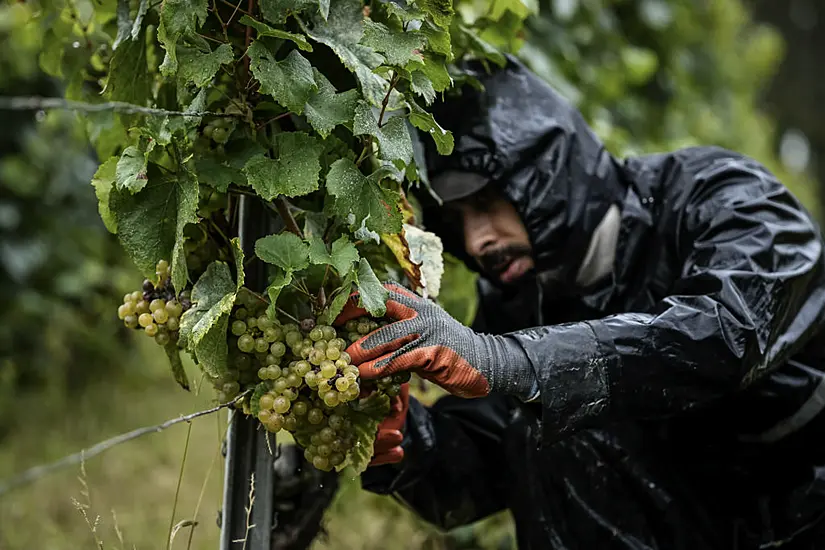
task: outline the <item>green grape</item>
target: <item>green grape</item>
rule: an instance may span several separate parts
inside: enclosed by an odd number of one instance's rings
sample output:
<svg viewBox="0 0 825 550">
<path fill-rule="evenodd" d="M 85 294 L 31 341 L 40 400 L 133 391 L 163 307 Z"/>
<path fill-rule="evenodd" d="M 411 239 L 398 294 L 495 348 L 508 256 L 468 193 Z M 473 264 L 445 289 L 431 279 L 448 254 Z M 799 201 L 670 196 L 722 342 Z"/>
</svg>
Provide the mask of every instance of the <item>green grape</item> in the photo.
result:
<svg viewBox="0 0 825 550">
<path fill-rule="evenodd" d="M 272 413 L 270 410 L 262 408 L 258 414 L 258 419 L 262 424 L 267 425 L 271 421 Z"/>
<path fill-rule="evenodd" d="M 344 451 L 345 447 L 346 449 L 343 439 L 339 438 L 335 438 L 330 444 L 331 449 L 335 452 L 339 452 Z"/>
<path fill-rule="evenodd" d="M 119 306 L 117 311 L 119 320 L 123 320 L 127 315 L 130 315 L 134 309 L 134 305 L 130 308 L 127 304 L 124 304 Z M 129 310 L 131 309 L 132 311 Z"/>
<path fill-rule="evenodd" d="M 154 336 L 155 342 L 159 345 L 164 346 L 170 342 L 171 338 L 167 332 L 159 332 Z"/>
<path fill-rule="evenodd" d="M 343 367 L 345 376 L 346 375 L 351 374 L 355 376 L 361 375 L 360 374 L 358 367 L 348 364 Z"/>
<path fill-rule="evenodd" d="M 324 427 L 319 433 L 319 440 L 323 443 L 331 443 L 335 438 L 335 430 L 329 427 Z"/>
<path fill-rule="evenodd" d="M 285 413 L 289 410 L 290 406 L 290 401 L 286 397 L 280 396 L 274 399 L 272 408 L 276 412 L 281 414 Z"/>
<path fill-rule="evenodd" d="M 284 429 L 290 432 L 294 432 L 296 430 L 298 423 L 297 418 L 292 415 L 286 415 L 284 421 Z"/>
<path fill-rule="evenodd" d="M 349 378 L 345 377 L 339 377 L 335 382 L 335 387 L 339 392 L 344 392 L 350 387 L 351 383 Z"/>
<path fill-rule="evenodd" d="M 304 380 L 308 387 L 313 388 L 317 387 L 318 383 L 318 376 L 316 372 L 310 371 L 304 375 Z"/>
<path fill-rule="evenodd" d="M 146 335 L 150 337 L 154 337 L 158 332 L 158 325 L 154 323 L 150 324 L 144 328 Z"/>
<path fill-rule="evenodd" d="M 153 323 L 153 318 L 151 314 L 149 313 L 143 313 L 138 317 L 138 321 L 141 327 L 146 327 Z"/>
<path fill-rule="evenodd" d="M 304 450 L 304 457 L 307 462 L 312 463 L 313 461 L 313 455 L 310 451 L 308 447 L 307 449 Z"/>
<path fill-rule="evenodd" d="M 242 308 L 237 309 L 234 313 L 235 318 L 242 320 L 246 319 L 248 316 L 248 311 L 246 308 L 240 307 Z"/>
<path fill-rule="evenodd" d="M 177 331 L 179 328 L 179 321 L 177 317 L 170 317 L 166 323 L 167 328 L 171 331 Z"/>
<path fill-rule="evenodd" d="M 360 386 L 356 383 L 350 386 L 344 393 L 345 401 L 351 401 L 358 398 L 360 395 Z"/>
<path fill-rule="evenodd" d="M 162 260 L 157 261 L 156 268 L 156 272 L 159 273 L 165 273 L 167 272 L 169 268 L 169 264 L 167 260 Z"/>
<path fill-rule="evenodd" d="M 280 394 L 288 388 L 288 384 L 285 378 L 278 378 L 273 384 L 273 389 L 276 393 Z"/>
<path fill-rule="evenodd" d="M 317 342 L 323 338 L 323 332 L 320 328 L 316 326 L 316 327 L 309 331 L 309 337 L 313 342 Z"/>
<path fill-rule="evenodd" d="M 161 299 L 155 299 L 150 302 L 149 307 L 150 312 L 153 312 L 157 310 L 162 308 L 165 309 L 165 301 Z"/>
<path fill-rule="evenodd" d="M 386 376 L 381 378 L 377 381 L 379 385 L 380 386 L 389 386 L 393 381 L 391 376 Z"/>
<path fill-rule="evenodd" d="M 337 347 L 329 346 L 325 353 L 326 359 L 331 361 L 335 361 L 340 358 L 341 352 Z"/>
<path fill-rule="evenodd" d="M 286 377 L 286 380 L 289 387 L 298 387 L 301 385 L 302 381 L 301 377 L 294 372 L 290 372 Z"/>
<path fill-rule="evenodd" d="M 308 404 L 303 401 L 299 401 L 294 403 L 292 407 L 292 411 L 294 415 L 299 416 L 303 416 L 307 414 L 308 410 Z"/>
<path fill-rule="evenodd" d="M 253 329 L 257 328 L 257 318 L 252 316 L 249 316 L 246 320 L 247 325 L 249 329 Z"/>
<path fill-rule="evenodd" d="M 237 394 L 240 390 L 240 386 L 238 382 L 229 382 L 223 385 L 222 390 L 225 394 L 232 395 Z"/>
<path fill-rule="evenodd" d="M 353 343 L 360 339 L 362 335 L 357 332 L 351 332 L 349 333 L 348 334 L 348 339 Z"/>
<path fill-rule="evenodd" d="M 273 342 L 269 348 L 271 354 L 277 357 L 282 357 L 286 352 L 286 347 L 283 342 Z"/>
<path fill-rule="evenodd" d="M 123 320 L 126 327 L 131 329 L 136 328 L 137 328 L 138 324 L 138 317 L 134 315 L 127 315 Z"/>
<path fill-rule="evenodd" d="M 255 339 L 251 335 L 247 334 L 242 334 L 238 339 L 237 346 L 239 350 L 245 353 L 251 353 L 255 348 Z"/>
<path fill-rule="evenodd" d="M 351 362 L 351 357 L 347 352 L 343 351 L 342 351 L 339 359 L 344 361 L 348 364 L 352 363 Z"/>
<path fill-rule="evenodd" d="M 303 378 L 306 374 L 310 372 L 312 368 L 310 364 L 307 361 L 303 360 L 297 362 L 294 367 L 294 370 L 297 375 Z"/>
<path fill-rule="evenodd" d="M 277 413 L 272 413 L 269 421 L 266 425 L 267 429 L 273 432 L 278 432 L 283 426 L 284 418 L 281 414 Z"/>
<path fill-rule="evenodd" d="M 181 303 L 174 299 L 167 302 L 165 307 L 170 317 L 175 318 L 180 317 L 183 311 L 183 307 Z"/>
<path fill-rule="evenodd" d="M 339 357 L 338 359 L 334 361 L 334 363 L 337 369 L 341 369 L 345 372 L 346 372 L 346 368 L 350 366 L 349 362 Z"/>
<path fill-rule="evenodd" d="M 133 297 L 133 293 L 129 292 L 130 293 L 126 293 L 123 297 L 123 302 L 124 304 L 129 303 L 133 303 L 137 301 L 132 299 L 132 295 Z"/>
<path fill-rule="evenodd" d="M 157 323 L 162 324 L 166 323 L 169 317 L 167 312 L 165 308 L 159 308 L 154 310 L 153 314 L 154 319 Z"/>
<path fill-rule="evenodd" d="M 313 346 L 314 349 L 319 351 L 323 351 L 325 352 L 327 348 L 327 342 L 324 340 L 320 340 L 316 342 L 315 342 Z"/>
<path fill-rule="evenodd" d="M 312 463 L 315 468 L 323 471 L 329 469 L 329 461 L 327 458 L 315 455 L 313 458 Z"/>
<path fill-rule="evenodd" d="M 329 418 L 329 426 L 334 430 L 340 430 L 343 425 L 344 418 L 337 414 L 333 413 Z"/>
<path fill-rule="evenodd" d="M 310 438 L 310 442 L 311 444 L 314 448 L 314 453 L 318 454 L 317 453 L 317 446 L 321 444 L 322 442 L 319 432 L 315 432 Z"/>
<path fill-rule="evenodd" d="M 258 376 L 261 380 L 265 380 L 269 379 L 268 369 L 265 367 L 260 367 L 257 372 Z"/>
<path fill-rule="evenodd" d="M 325 405 L 329 407 L 333 407 L 337 406 L 340 402 L 339 393 L 333 390 L 331 390 L 325 393 L 323 399 Z"/>
<path fill-rule="evenodd" d="M 265 338 L 257 338 L 254 344 L 254 348 L 257 353 L 265 353 L 269 348 L 269 344 Z"/>
<path fill-rule="evenodd" d="M 334 452 L 329 457 L 329 464 L 333 466 L 337 466 L 343 463 L 345 458 L 343 454 L 339 452 Z"/>
<path fill-rule="evenodd" d="M 322 410 L 318 408 L 313 408 L 308 411 L 307 415 L 307 419 L 310 424 L 316 425 L 321 423 L 324 419 L 324 414 Z"/>
<path fill-rule="evenodd" d="M 282 395 L 291 401 L 295 400 L 298 398 L 298 394 L 296 390 L 293 388 L 287 388 L 283 390 Z"/>
<path fill-rule="evenodd" d="M 286 344 L 292 347 L 296 346 L 298 343 L 302 341 L 302 337 L 300 333 L 296 331 L 285 332 L 284 336 Z"/>
<path fill-rule="evenodd" d="M 332 452 L 332 451 L 329 445 L 323 443 L 317 446 L 317 454 L 320 456 L 324 457 L 328 457 Z"/>
<path fill-rule="evenodd" d="M 317 388 L 318 394 L 322 396 L 332 389 L 329 383 L 328 379 L 321 377 L 318 379 Z"/>
<path fill-rule="evenodd" d="M 235 357 L 233 363 L 239 370 L 244 371 L 249 369 L 252 367 L 253 361 L 251 357 L 247 355 L 242 354 Z"/>
<path fill-rule="evenodd" d="M 275 356 L 271 354 L 267 354 L 265 358 L 264 362 L 267 366 L 272 365 L 279 365 L 280 362 L 280 358 L 276 357 Z"/>
<path fill-rule="evenodd" d="M 260 330 L 264 331 L 269 328 L 273 328 L 274 324 L 266 315 L 264 315 L 257 318 L 257 326 Z"/>
<path fill-rule="evenodd" d="M 269 327 L 263 331 L 263 338 L 270 344 L 276 341 L 276 337 L 277 333 L 276 329 L 273 327 Z"/>
<path fill-rule="evenodd" d="M 272 409 L 275 397 L 271 393 L 267 393 L 262 395 L 259 401 L 260 409 Z"/>
<path fill-rule="evenodd" d="M 401 388 L 399 384 L 391 384 L 385 391 L 386 394 L 390 397 L 395 397 L 399 395 L 400 393 Z"/>
<path fill-rule="evenodd" d="M 323 360 L 320 364 L 320 372 L 321 376 L 328 379 L 334 376 L 337 372 L 335 364 L 331 361 L 327 360 Z"/>
<path fill-rule="evenodd" d="M 245 334 L 247 330 L 247 326 L 245 322 L 241 320 L 234 320 L 231 326 L 231 331 L 233 335 L 238 336 Z"/>
<path fill-rule="evenodd" d="M 268 379 L 273 380 L 277 380 L 282 377 L 283 372 L 281 368 L 277 365 L 270 365 L 266 367 Z"/>
<path fill-rule="evenodd" d="M 335 329 L 331 326 L 325 325 L 320 327 L 323 333 L 323 339 L 329 341 L 335 339 L 337 335 Z"/>
<path fill-rule="evenodd" d="M 344 326 L 346 331 L 352 333 L 350 332 L 355 332 L 357 331 L 358 321 L 354 319 L 350 319 L 352 320 L 347 321 Z"/>
</svg>

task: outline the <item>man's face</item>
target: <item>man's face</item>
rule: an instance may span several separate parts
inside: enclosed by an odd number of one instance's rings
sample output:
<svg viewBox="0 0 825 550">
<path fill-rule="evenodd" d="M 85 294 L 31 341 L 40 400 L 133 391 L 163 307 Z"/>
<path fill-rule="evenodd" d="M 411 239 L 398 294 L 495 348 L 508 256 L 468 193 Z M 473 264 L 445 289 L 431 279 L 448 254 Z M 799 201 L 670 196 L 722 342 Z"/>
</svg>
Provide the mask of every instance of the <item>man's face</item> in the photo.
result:
<svg viewBox="0 0 825 550">
<path fill-rule="evenodd" d="M 513 205 L 495 192 L 486 188 L 467 198 L 454 201 L 448 204 L 451 215 L 457 215 L 463 229 L 464 244 L 466 252 L 475 259 L 486 277 L 499 280 L 502 284 L 509 285 L 519 282 L 534 266 L 530 241 L 525 227 Z"/>
</svg>

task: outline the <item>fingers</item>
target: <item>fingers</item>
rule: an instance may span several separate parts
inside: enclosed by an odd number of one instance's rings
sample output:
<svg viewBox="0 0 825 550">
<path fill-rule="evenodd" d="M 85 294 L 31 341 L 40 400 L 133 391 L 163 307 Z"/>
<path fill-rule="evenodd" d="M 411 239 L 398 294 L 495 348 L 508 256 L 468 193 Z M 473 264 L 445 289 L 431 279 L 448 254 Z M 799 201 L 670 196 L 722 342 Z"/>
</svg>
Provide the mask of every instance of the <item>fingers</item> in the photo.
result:
<svg viewBox="0 0 825 550">
<path fill-rule="evenodd" d="M 395 447 L 380 455 L 376 454 L 369 464 L 371 466 L 377 466 L 387 464 L 392 464 L 400 462 L 403 460 L 404 454 L 402 447 Z"/>
<path fill-rule="evenodd" d="M 379 430 L 378 436 L 376 438 L 374 445 L 375 454 L 380 454 L 386 452 L 395 447 L 401 445 L 403 438 L 403 434 L 398 430 Z"/>
</svg>

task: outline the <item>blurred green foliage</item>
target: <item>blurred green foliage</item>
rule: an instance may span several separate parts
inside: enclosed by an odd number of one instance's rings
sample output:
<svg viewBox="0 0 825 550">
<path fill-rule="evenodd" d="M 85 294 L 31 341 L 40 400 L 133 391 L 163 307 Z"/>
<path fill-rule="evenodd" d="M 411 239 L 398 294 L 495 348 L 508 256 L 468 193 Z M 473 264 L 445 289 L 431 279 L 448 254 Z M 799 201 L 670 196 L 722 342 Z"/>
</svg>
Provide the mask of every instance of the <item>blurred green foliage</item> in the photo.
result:
<svg viewBox="0 0 825 550">
<path fill-rule="evenodd" d="M 5 314 L 0 331 L 0 431 L 12 419 L 17 392 L 35 387 L 39 392 L 70 392 L 90 378 L 121 365 L 117 358 L 121 336 L 113 322 L 118 290 L 132 273 L 125 266 L 120 249 L 105 229 L 97 213 L 97 203 L 89 182 L 98 165 L 77 117 L 72 113 L 57 111 L 47 112 L 17 111 L 3 113 L 4 126 L 0 132 L 0 307 Z M 40 37 L 27 22 L 30 15 L 22 3 L 0 7 L 0 75 L 0 95 L 33 96 L 60 96 L 61 88 L 38 68 Z"/>
</svg>

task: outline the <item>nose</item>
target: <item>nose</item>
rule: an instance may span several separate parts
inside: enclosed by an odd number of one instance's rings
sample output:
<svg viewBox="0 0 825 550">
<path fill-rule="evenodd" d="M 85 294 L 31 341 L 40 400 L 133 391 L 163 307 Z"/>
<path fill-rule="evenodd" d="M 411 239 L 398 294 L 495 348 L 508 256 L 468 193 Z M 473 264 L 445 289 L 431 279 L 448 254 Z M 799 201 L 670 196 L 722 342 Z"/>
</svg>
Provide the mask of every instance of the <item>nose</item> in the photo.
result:
<svg viewBox="0 0 825 550">
<path fill-rule="evenodd" d="M 467 209 L 462 213 L 463 221 L 464 241 L 466 253 L 474 257 L 480 257 L 486 250 L 495 245 L 497 238 L 492 218 L 487 213 L 472 209 Z"/>
</svg>

